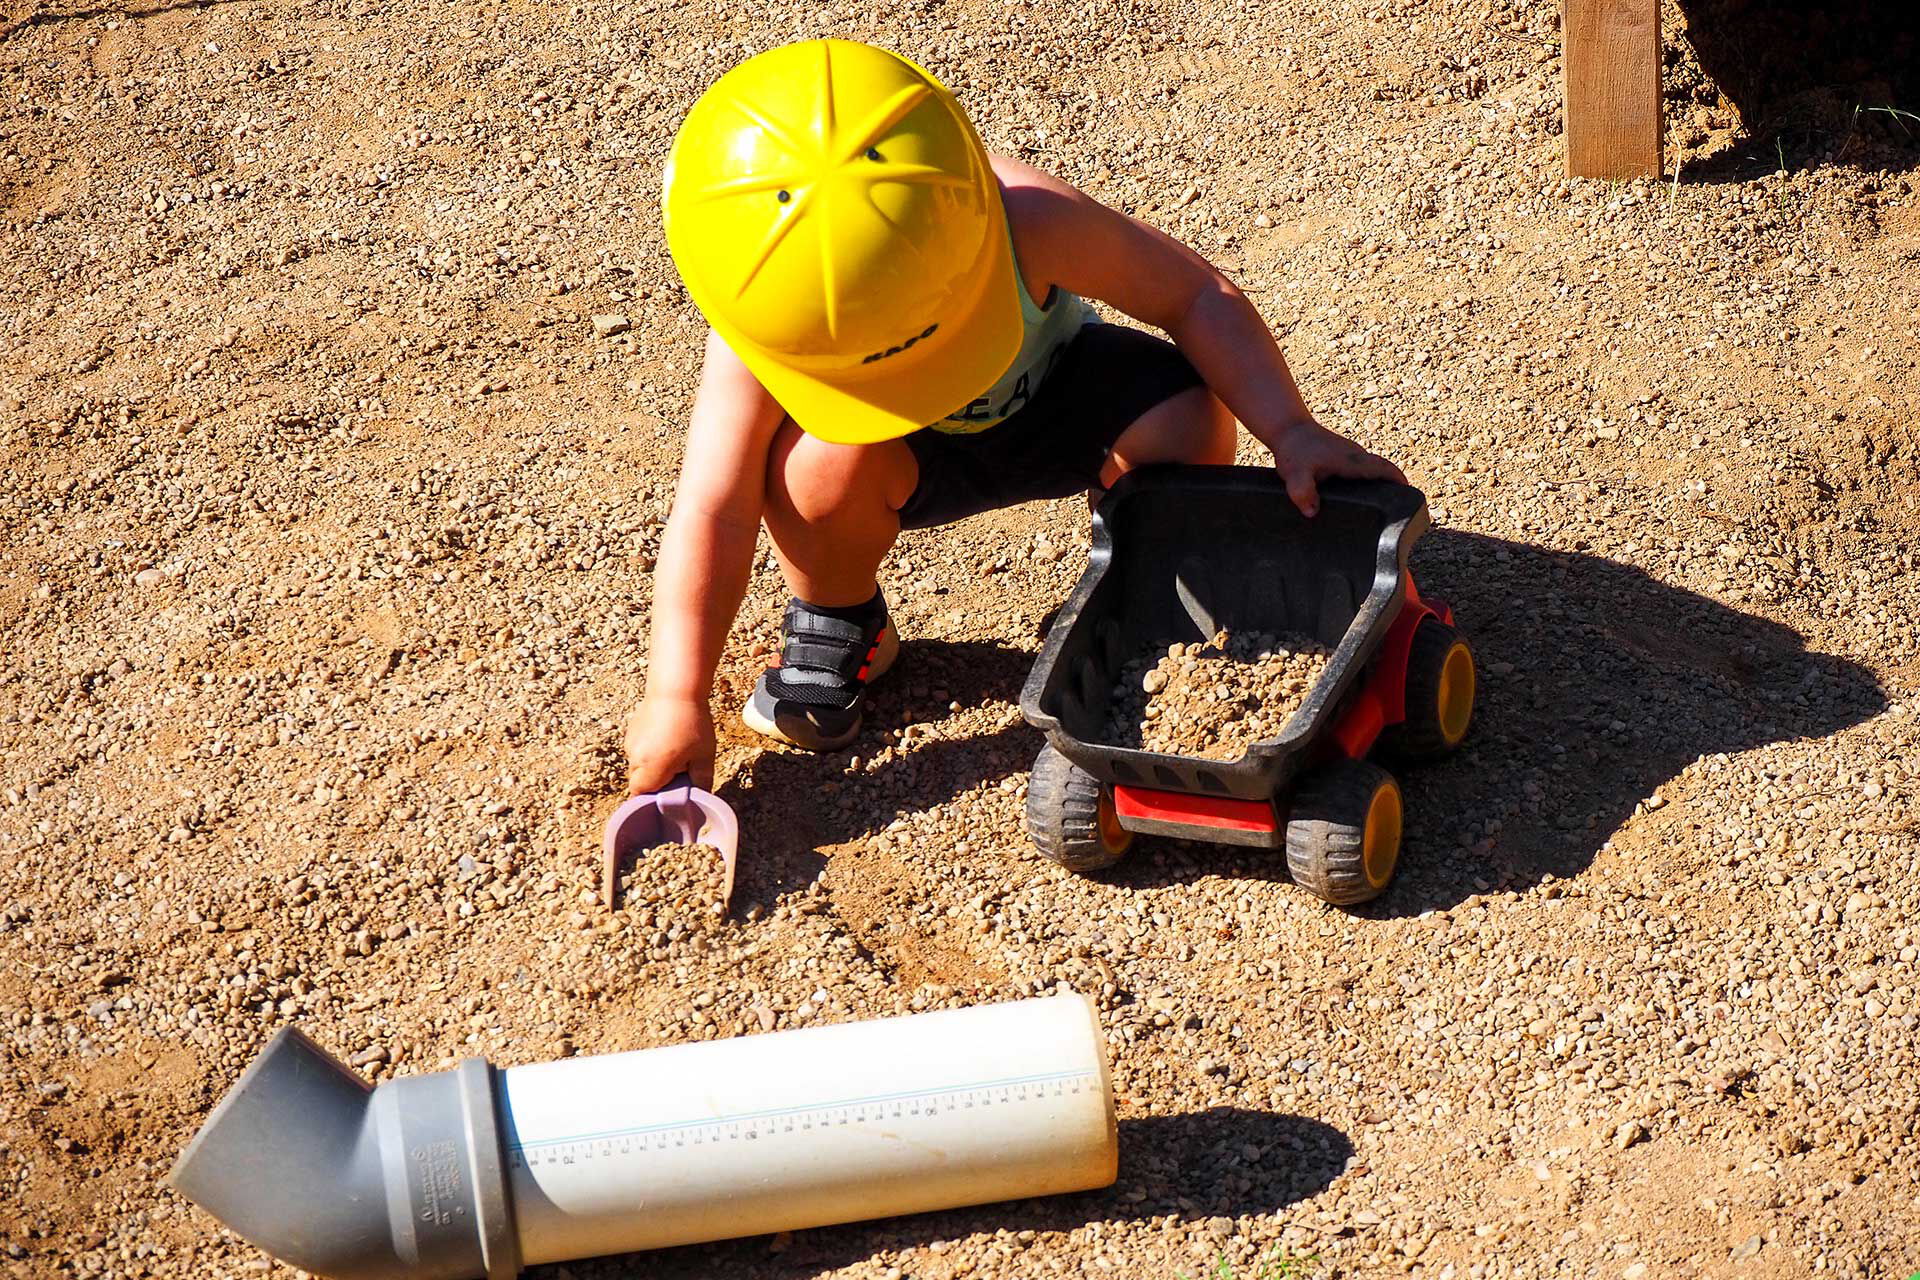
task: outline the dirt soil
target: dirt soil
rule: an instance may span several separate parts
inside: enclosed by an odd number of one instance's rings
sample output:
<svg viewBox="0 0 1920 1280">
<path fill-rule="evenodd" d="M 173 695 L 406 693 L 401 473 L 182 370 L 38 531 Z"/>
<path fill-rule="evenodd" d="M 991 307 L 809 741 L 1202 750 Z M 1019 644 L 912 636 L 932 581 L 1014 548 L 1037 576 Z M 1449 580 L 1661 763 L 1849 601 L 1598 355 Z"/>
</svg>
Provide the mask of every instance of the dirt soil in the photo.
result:
<svg viewBox="0 0 1920 1280">
<path fill-rule="evenodd" d="M 1186 642 L 1148 651 L 1122 669 L 1112 695 L 1108 731 L 1110 743 L 1199 758 L 1237 761 L 1251 744 L 1276 738 L 1327 667 L 1330 651 L 1307 636 L 1259 633 L 1235 635 L 1221 630 L 1207 642 Z"/>
<path fill-rule="evenodd" d="M 0 27 L 0 927 L 0 1275 L 42 1277 L 287 1275 L 161 1185 L 170 1161 L 274 1027 L 295 1022 L 377 1079 L 482 1055 L 504 1065 L 1079 988 L 1103 1010 L 1122 1122 L 1122 1176 L 1112 1190 L 543 1269 L 542 1277 L 857 1278 L 1257 1275 L 1260 1258 L 1296 1277 L 1903 1277 L 1920 1268 L 1920 885 L 1915 865 L 1920 179 L 1897 117 L 1864 112 L 1844 135 L 1746 140 L 1669 22 L 1678 183 L 1561 180 L 1558 7 L 1541 0 L 800 3 L 399 5 L 373 0 L 67 5 L 7 0 Z M 1457 758 L 1405 774 L 1408 838 L 1393 890 L 1351 913 L 1311 900 L 1269 855 L 1147 839 L 1102 878 L 1076 878 L 1037 857 L 1020 830 L 1026 772 L 1040 744 L 1014 705 L 1044 618 L 1084 566 L 1087 511 L 1070 499 L 905 537 L 883 573 L 906 646 L 855 746 L 821 757 L 765 747 L 728 716 L 719 777 L 744 832 L 734 914 L 669 947 L 664 913 L 596 903 L 599 828 L 618 800 L 620 720 L 642 686 L 650 576 L 699 358 L 700 320 L 673 278 L 656 212 L 661 159 L 684 106 L 727 67 L 768 44 L 826 33 L 896 46 L 947 78 L 995 147 L 1050 168 L 1211 255 L 1265 311 L 1324 421 L 1398 460 L 1429 496 L 1435 520 L 1413 567 L 1476 643 L 1484 685 L 1477 730 Z M 731 712 L 771 650 L 783 596 L 770 560 L 759 565 L 716 692 Z"/>
</svg>

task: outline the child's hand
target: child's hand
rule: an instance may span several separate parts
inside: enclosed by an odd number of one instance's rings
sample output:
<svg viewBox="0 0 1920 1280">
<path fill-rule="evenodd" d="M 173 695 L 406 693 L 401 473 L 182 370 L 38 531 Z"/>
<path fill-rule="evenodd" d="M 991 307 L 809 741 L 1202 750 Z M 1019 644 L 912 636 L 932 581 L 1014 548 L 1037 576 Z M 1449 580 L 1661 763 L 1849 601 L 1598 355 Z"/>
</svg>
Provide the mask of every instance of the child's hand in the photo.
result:
<svg viewBox="0 0 1920 1280">
<path fill-rule="evenodd" d="M 707 701 L 651 698 L 644 699 L 628 716 L 625 745 L 628 767 L 628 794 L 658 791 L 680 772 L 689 773 L 695 786 L 710 790 L 713 783 L 716 731 Z"/>
<path fill-rule="evenodd" d="M 1405 476 L 1393 463 L 1309 419 L 1302 419 L 1269 441 L 1277 469 L 1286 486 L 1290 498 L 1305 516 L 1316 516 L 1319 506 L 1318 481 L 1328 477 L 1389 480 L 1406 484 Z"/>
</svg>

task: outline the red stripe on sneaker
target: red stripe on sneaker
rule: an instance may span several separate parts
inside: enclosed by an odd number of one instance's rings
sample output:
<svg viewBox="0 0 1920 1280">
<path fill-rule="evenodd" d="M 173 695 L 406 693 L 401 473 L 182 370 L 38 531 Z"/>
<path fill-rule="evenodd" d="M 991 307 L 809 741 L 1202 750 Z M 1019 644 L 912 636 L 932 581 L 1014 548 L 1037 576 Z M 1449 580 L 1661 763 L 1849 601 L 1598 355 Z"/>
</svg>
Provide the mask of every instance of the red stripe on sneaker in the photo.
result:
<svg viewBox="0 0 1920 1280">
<path fill-rule="evenodd" d="M 856 676 L 857 681 L 864 684 L 868 680 L 871 666 L 886 634 L 886 627 L 883 626 L 876 636 L 861 667 Z"/>
</svg>

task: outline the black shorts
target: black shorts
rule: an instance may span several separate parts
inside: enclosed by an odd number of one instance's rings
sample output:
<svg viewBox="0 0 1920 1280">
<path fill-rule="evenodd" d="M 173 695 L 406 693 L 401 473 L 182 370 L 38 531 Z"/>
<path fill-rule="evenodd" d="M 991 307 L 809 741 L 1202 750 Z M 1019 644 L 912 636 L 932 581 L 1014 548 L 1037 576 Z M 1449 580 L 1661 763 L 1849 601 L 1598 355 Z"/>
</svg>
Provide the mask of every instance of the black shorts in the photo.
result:
<svg viewBox="0 0 1920 1280">
<path fill-rule="evenodd" d="M 903 529 L 918 529 L 948 524 L 985 511 L 1037 500 L 1065 497 L 1097 485 L 1100 470 L 1118 437 L 1140 416 L 1171 397 L 1204 383 L 1202 377 L 1172 343 L 1130 327 L 1101 323 L 1084 326 L 1066 348 L 1036 395 L 1014 415 L 981 432 L 957 435 L 924 428 L 905 437 L 919 464 L 917 487 L 899 513 Z"/>
</svg>

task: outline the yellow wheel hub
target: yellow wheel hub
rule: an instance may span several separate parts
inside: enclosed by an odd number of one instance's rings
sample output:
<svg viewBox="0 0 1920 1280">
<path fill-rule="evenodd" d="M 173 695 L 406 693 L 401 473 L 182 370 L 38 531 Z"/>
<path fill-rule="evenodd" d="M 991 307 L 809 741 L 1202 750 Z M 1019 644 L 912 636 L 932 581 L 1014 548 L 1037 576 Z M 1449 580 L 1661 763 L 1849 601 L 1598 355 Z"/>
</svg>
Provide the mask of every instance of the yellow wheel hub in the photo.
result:
<svg viewBox="0 0 1920 1280">
<path fill-rule="evenodd" d="M 1401 793 L 1397 783 L 1388 782 L 1375 791 L 1368 809 L 1362 843 L 1362 862 L 1367 881 L 1376 889 L 1384 889 L 1392 877 L 1401 840 L 1403 814 Z"/>
<path fill-rule="evenodd" d="M 1098 808 L 1098 830 L 1102 845 L 1110 853 L 1124 852 L 1130 844 L 1133 835 L 1119 824 L 1111 788 L 1102 788 Z"/>
<path fill-rule="evenodd" d="M 1449 651 L 1442 668 L 1437 701 L 1438 722 L 1446 744 L 1450 747 L 1464 739 L 1471 720 L 1476 692 L 1476 675 L 1471 651 L 1464 643 L 1456 643 Z"/>
</svg>

